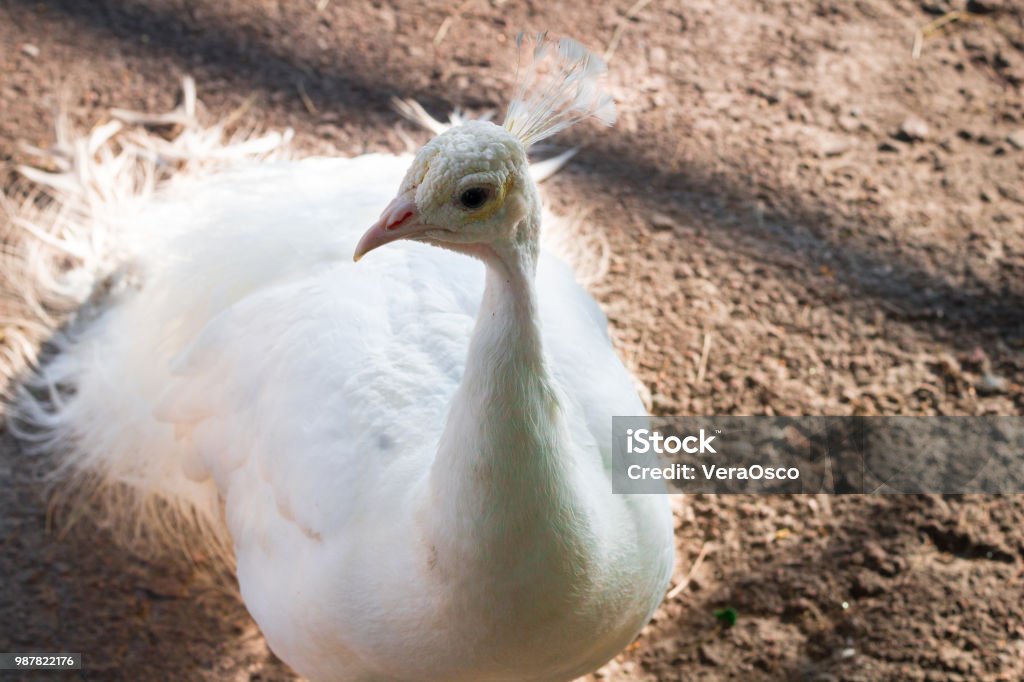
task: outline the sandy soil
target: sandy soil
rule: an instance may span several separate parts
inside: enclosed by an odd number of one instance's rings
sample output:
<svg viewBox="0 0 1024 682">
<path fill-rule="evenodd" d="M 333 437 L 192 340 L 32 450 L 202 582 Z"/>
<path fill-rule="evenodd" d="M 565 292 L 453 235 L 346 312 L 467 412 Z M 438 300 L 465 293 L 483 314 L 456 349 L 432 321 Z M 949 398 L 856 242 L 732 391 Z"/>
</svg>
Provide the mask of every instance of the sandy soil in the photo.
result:
<svg viewBox="0 0 1024 682">
<path fill-rule="evenodd" d="M 241 0 L 97 0 L 0 0 L 0 154 L 9 188 L 20 141 L 48 145 L 58 105 L 81 124 L 95 123 L 111 106 L 156 111 L 172 107 L 181 75 L 193 75 L 211 120 L 249 103 L 240 124 L 266 128 L 294 127 L 303 152 L 348 154 L 406 148 L 398 131 L 425 140 L 387 108 L 390 95 L 415 97 L 439 116 L 457 105 L 476 111 L 504 105 L 510 76 L 510 36 L 523 27 L 568 34 L 599 48 L 617 42 L 610 66 L 622 116 L 615 130 L 581 127 L 558 141 L 585 147 L 572 166 L 545 187 L 560 212 L 589 211 L 590 229 L 611 246 L 611 270 L 592 290 L 610 316 L 617 345 L 650 392 L 659 414 L 1022 414 L 1024 396 L 1024 7 L 1008 0 L 973 0 L 960 20 L 930 33 L 913 59 L 914 33 L 946 12 L 966 8 L 956 0 L 614 2 L 607 5 L 476 0 L 455 14 L 446 3 Z M 779 497 L 701 496 L 678 501 L 679 580 L 690 573 L 688 588 L 665 604 L 637 642 L 595 677 L 612 680 L 1016 680 L 1024 676 L 1024 496 Z M 83 651 L 89 679 L 292 679 L 272 654 L 233 593 L 194 568 L 132 557 L 86 521 L 63 536 L 49 529 L 45 504 L 11 438 L 2 436 L 0 462 L 0 650 Z M 727 629 L 712 614 L 723 606 L 735 608 L 739 620 Z"/>
</svg>

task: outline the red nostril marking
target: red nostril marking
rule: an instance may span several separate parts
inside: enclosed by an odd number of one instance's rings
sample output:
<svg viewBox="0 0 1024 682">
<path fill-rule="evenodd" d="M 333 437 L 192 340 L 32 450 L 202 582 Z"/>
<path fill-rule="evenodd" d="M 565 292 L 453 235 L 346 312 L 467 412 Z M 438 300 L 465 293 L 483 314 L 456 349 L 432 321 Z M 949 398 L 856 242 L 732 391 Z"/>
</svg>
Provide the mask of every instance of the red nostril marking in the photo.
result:
<svg viewBox="0 0 1024 682">
<path fill-rule="evenodd" d="M 385 227 L 386 230 L 392 230 L 397 228 L 411 217 L 412 217 L 413 213 L 412 211 L 405 211 L 399 219 L 389 222 Z"/>
</svg>

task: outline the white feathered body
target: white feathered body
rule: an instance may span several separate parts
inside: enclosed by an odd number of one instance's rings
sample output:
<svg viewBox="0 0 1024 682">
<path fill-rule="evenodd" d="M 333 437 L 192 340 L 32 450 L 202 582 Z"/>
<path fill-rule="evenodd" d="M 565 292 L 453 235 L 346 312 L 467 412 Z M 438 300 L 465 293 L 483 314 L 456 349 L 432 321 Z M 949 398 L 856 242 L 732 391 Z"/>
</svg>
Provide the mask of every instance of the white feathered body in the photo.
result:
<svg viewBox="0 0 1024 682">
<path fill-rule="evenodd" d="M 350 259 L 355 241 L 393 195 L 410 158 L 369 155 L 357 158 L 258 164 L 146 202 L 129 215 L 122 236 L 134 285 L 118 290 L 93 319 L 80 322 L 58 356 L 42 370 L 43 381 L 74 387 L 74 394 L 44 416 L 37 406 L 24 412 L 66 451 L 68 469 L 102 476 L 227 523 L 244 601 L 276 654 L 312 680 L 567 680 L 600 666 L 630 642 L 663 596 L 673 561 L 671 518 L 665 497 L 612 495 L 610 479 L 611 416 L 644 413 L 630 378 L 609 344 L 603 315 L 560 260 L 542 255 L 536 287 L 545 356 L 558 396 L 567 446 L 545 470 L 518 461 L 531 459 L 517 448 L 544 447 L 515 432 L 502 434 L 509 462 L 508 484 L 458 487 L 460 499 L 437 500 L 446 491 L 430 481 L 452 400 L 464 376 L 468 348 L 484 289 L 484 266 L 464 256 L 413 242 L 392 245 L 355 264 Z M 535 512 L 503 515 L 502 506 L 516 495 L 536 496 Z M 438 503 L 455 511 L 440 522 L 433 517 Z M 495 472 L 468 469 L 482 480 Z M 491 501 L 486 490 L 504 491 Z M 468 435 L 465 450 L 478 446 Z"/>
</svg>

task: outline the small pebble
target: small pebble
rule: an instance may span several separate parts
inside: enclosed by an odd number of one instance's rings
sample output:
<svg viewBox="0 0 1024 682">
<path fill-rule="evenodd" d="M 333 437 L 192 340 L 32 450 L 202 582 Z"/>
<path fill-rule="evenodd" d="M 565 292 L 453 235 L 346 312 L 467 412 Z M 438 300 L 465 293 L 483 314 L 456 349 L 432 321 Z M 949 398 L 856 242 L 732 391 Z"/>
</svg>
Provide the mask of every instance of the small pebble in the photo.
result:
<svg viewBox="0 0 1024 682">
<path fill-rule="evenodd" d="M 671 216 L 657 212 L 651 215 L 651 225 L 656 230 L 672 230 L 676 227 L 676 223 Z"/>
<path fill-rule="evenodd" d="M 862 126 L 861 121 L 855 117 L 850 115 L 842 115 L 837 118 L 837 125 L 845 132 L 857 132 Z"/>
<path fill-rule="evenodd" d="M 925 140 L 929 134 L 929 128 L 926 122 L 916 115 L 909 115 L 900 126 L 897 137 L 905 141 L 909 141 L 913 142 Z"/>
<path fill-rule="evenodd" d="M 1015 148 L 1019 150 L 1024 150 L 1024 129 L 1020 129 L 1007 136 L 1007 142 Z"/>
<path fill-rule="evenodd" d="M 819 155 L 825 157 L 831 157 L 840 156 L 850 149 L 850 143 L 848 139 L 840 136 L 825 134 L 819 140 L 818 146 Z"/>
<path fill-rule="evenodd" d="M 669 61 L 669 56 L 667 50 L 659 45 L 650 49 L 649 56 L 650 62 L 655 65 L 661 66 L 667 64 Z"/>
<path fill-rule="evenodd" d="M 975 383 L 975 388 L 980 395 L 993 395 L 1007 393 L 1008 382 L 1006 378 L 993 374 L 987 373 L 979 381 Z"/>
<path fill-rule="evenodd" d="M 21 51 L 27 56 L 34 59 L 38 57 L 40 53 L 40 49 L 35 45 L 30 43 L 26 43 L 21 46 Z"/>
</svg>

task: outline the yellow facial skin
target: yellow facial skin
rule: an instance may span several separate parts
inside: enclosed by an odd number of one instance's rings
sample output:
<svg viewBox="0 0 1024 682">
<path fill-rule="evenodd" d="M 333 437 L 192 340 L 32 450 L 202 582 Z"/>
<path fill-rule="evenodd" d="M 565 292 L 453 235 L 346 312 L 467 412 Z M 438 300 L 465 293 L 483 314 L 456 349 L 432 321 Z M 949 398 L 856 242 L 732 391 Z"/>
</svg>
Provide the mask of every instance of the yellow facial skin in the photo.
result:
<svg viewBox="0 0 1024 682">
<path fill-rule="evenodd" d="M 515 179 L 515 175 L 509 174 L 502 184 L 498 185 L 494 194 L 482 207 L 474 211 L 471 211 L 467 214 L 471 221 L 484 221 L 494 216 L 503 205 L 510 188 L 514 185 Z"/>
</svg>

